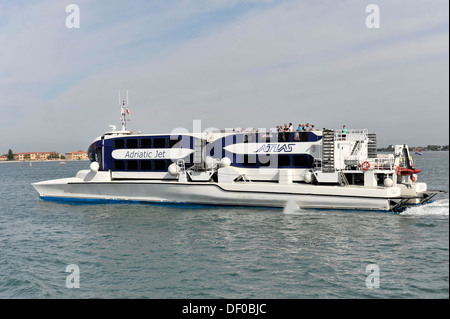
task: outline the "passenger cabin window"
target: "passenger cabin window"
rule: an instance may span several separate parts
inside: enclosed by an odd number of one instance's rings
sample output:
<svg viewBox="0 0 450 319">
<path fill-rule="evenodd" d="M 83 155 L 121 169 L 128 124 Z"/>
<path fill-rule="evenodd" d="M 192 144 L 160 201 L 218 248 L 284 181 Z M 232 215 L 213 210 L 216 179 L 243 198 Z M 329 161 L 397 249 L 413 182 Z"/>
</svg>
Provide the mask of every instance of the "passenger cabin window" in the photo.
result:
<svg viewBox="0 0 450 319">
<path fill-rule="evenodd" d="M 245 154 L 244 157 L 244 163 L 242 163 L 246 166 L 256 166 L 256 155 L 249 155 Z"/>
<path fill-rule="evenodd" d="M 173 137 L 169 138 L 168 143 L 168 147 L 171 148 L 175 146 L 175 145 L 181 141 L 181 136 L 177 136 L 179 137 Z M 179 144 L 178 146 L 180 146 Z"/>
<path fill-rule="evenodd" d="M 157 148 L 166 148 L 166 138 L 155 138 L 154 141 L 154 146 L 152 147 Z"/>
<path fill-rule="evenodd" d="M 141 168 L 141 170 L 149 171 L 152 170 L 152 160 L 141 160 L 140 162 Z"/>
<path fill-rule="evenodd" d="M 256 133 L 246 133 L 248 134 L 243 134 L 242 140 L 243 138 L 243 143 L 252 143 L 256 142 Z"/>
<path fill-rule="evenodd" d="M 96 145 L 96 143 L 94 143 L 90 145 L 87 152 L 88 154 L 89 159 L 91 162 L 95 161 L 95 150 L 94 152 Z"/>
<path fill-rule="evenodd" d="M 140 147 L 143 148 L 152 148 L 152 139 L 148 138 L 144 138 L 146 139 L 141 139 L 140 142 Z"/>
<path fill-rule="evenodd" d="M 261 133 L 260 132 L 258 141 L 261 143 L 268 143 L 272 141 L 272 137 L 273 135 L 271 133 L 267 132 L 265 133 Z"/>
<path fill-rule="evenodd" d="M 278 167 L 287 167 L 291 166 L 291 159 L 289 155 L 279 155 L 278 158 Z"/>
<path fill-rule="evenodd" d="M 136 139 L 127 139 L 127 148 L 132 149 L 137 148 L 138 146 L 138 140 Z"/>
<path fill-rule="evenodd" d="M 122 160 L 114 160 L 113 163 L 113 169 L 116 170 L 123 170 L 125 167 L 125 162 Z"/>
<path fill-rule="evenodd" d="M 130 170 L 137 170 L 138 168 L 138 161 L 136 160 L 128 160 L 126 161 L 127 165 L 127 169 Z"/>
<path fill-rule="evenodd" d="M 274 164 L 273 155 L 269 154 L 262 154 L 258 155 L 259 166 L 262 167 L 264 167 L 271 166 L 273 162 Z"/>
<path fill-rule="evenodd" d="M 95 160 L 100 166 L 101 168 L 102 166 L 102 149 L 101 147 L 97 147 L 95 153 Z"/>
<path fill-rule="evenodd" d="M 293 158 L 293 165 L 299 167 L 309 167 L 309 157 L 305 155 L 294 155 Z"/>
<path fill-rule="evenodd" d="M 167 168 L 167 164 L 166 160 L 154 160 L 154 170 L 157 171 L 165 171 Z"/>
<path fill-rule="evenodd" d="M 123 139 L 115 139 L 114 142 L 114 148 L 117 149 L 121 149 L 125 148 L 124 141 Z"/>
<path fill-rule="evenodd" d="M 299 137 L 300 141 L 308 141 L 308 137 L 309 133 L 307 132 L 299 132 Z"/>
</svg>

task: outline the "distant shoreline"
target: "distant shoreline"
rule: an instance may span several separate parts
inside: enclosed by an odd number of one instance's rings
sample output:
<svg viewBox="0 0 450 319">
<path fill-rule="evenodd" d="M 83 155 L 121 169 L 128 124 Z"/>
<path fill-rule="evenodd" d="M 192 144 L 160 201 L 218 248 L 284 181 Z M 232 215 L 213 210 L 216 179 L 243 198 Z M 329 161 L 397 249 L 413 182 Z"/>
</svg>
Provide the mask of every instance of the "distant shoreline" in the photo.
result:
<svg viewBox="0 0 450 319">
<path fill-rule="evenodd" d="M 31 163 L 50 162 L 89 162 L 89 160 L 70 160 L 62 159 L 60 160 L 34 160 L 28 161 L 30 160 L 24 161 L 13 160 L 9 161 L 0 161 L 0 165 L 2 163 Z"/>
<path fill-rule="evenodd" d="M 437 149 L 435 150 L 431 149 L 427 149 L 421 148 L 421 152 L 448 152 L 449 150 L 448 148 L 444 149 Z M 380 152 L 392 152 L 395 150 L 392 148 L 377 148 L 377 151 Z M 417 148 L 409 148 L 409 150 L 410 152 L 414 152 Z"/>
</svg>

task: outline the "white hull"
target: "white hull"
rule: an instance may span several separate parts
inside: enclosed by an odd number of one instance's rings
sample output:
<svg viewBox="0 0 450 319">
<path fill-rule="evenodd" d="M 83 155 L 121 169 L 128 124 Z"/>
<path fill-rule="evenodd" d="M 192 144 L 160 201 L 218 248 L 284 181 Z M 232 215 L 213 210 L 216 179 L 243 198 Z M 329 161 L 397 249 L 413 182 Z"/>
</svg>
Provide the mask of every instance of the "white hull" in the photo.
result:
<svg viewBox="0 0 450 319">
<path fill-rule="evenodd" d="M 231 184 L 222 184 L 210 182 L 197 182 L 182 183 L 178 181 L 150 180 L 135 180 L 87 181 L 76 177 L 71 178 L 47 181 L 33 184 L 42 199 L 57 200 L 80 201 L 87 200 L 156 202 L 160 203 L 178 203 L 211 205 L 273 207 L 284 208 L 288 202 L 295 202 L 299 207 L 306 208 L 329 209 L 345 209 L 387 211 L 391 209 L 390 200 L 399 197 L 401 192 L 399 188 L 395 187 L 381 189 L 353 186 L 346 187 L 302 184 L 282 185 L 275 183 L 254 182 L 250 184 L 244 182 Z"/>
<path fill-rule="evenodd" d="M 124 130 L 110 132 L 96 139 L 89 147 L 90 169 L 81 171 L 73 178 L 46 181 L 33 184 L 42 199 L 61 201 L 119 201 L 188 204 L 284 208 L 287 203 L 295 203 L 302 208 L 401 212 L 407 205 L 427 203 L 438 191 L 427 192 L 426 184 L 415 181 L 420 170 L 414 168 L 412 159 L 406 145 L 395 145 L 394 154 L 374 154 L 375 138 L 365 130 L 356 130 L 341 136 L 334 129 L 302 134 L 270 133 L 269 141 L 267 134 L 243 133 L 188 134 L 169 139 L 169 135 L 152 135 L 133 134 Z"/>
</svg>

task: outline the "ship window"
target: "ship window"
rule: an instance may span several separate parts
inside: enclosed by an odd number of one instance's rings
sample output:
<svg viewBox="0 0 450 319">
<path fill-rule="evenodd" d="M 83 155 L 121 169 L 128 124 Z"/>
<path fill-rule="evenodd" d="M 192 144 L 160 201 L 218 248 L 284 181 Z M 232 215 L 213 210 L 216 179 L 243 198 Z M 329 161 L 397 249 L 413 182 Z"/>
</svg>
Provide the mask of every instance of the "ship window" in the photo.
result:
<svg viewBox="0 0 450 319">
<path fill-rule="evenodd" d="M 300 141 L 308 141 L 308 134 L 309 136 L 308 132 L 299 132 L 299 135 Z"/>
<path fill-rule="evenodd" d="M 140 147 L 143 148 L 151 148 L 152 146 L 152 139 L 141 139 L 140 142 Z"/>
<path fill-rule="evenodd" d="M 136 160 L 128 160 L 127 163 L 127 169 L 130 170 L 137 170 L 138 168 L 138 161 Z"/>
<path fill-rule="evenodd" d="M 260 133 L 259 136 L 259 142 L 264 143 L 266 143 L 271 142 L 272 138 L 272 134 L 267 132 L 268 133 Z"/>
<path fill-rule="evenodd" d="M 88 154 L 89 159 L 91 162 L 95 161 L 95 154 L 94 150 L 96 145 L 96 143 L 94 143 L 90 145 L 87 152 Z"/>
<path fill-rule="evenodd" d="M 262 154 L 258 155 L 259 166 L 265 166 L 263 167 L 270 166 L 272 162 L 272 155 L 268 154 Z"/>
<path fill-rule="evenodd" d="M 137 148 L 138 146 L 138 140 L 136 139 L 128 139 L 127 142 L 127 148 Z"/>
<path fill-rule="evenodd" d="M 277 138 L 278 142 L 284 142 L 285 140 L 285 136 L 283 132 L 278 132 L 278 134 L 277 132 L 278 136 Z"/>
<path fill-rule="evenodd" d="M 97 147 L 96 150 L 95 159 L 100 166 L 101 168 L 102 164 L 102 149 L 101 147 Z"/>
<path fill-rule="evenodd" d="M 285 141 L 287 142 L 291 142 L 293 138 L 293 132 L 284 132 Z"/>
<path fill-rule="evenodd" d="M 279 155 L 278 158 L 278 166 L 281 167 L 291 166 L 291 159 L 289 155 Z"/>
<path fill-rule="evenodd" d="M 244 155 L 244 163 L 242 163 L 246 166 L 256 166 L 256 155 L 246 155 L 248 154 Z"/>
<path fill-rule="evenodd" d="M 123 170 L 125 167 L 124 161 L 122 160 L 114 160 L 113 165 L 113 169 L 116 170 Z"/>
<path fill-rule="evenodd" d="M 115 139 L 114 142 L 114 148 L 117 149 L 123 149 L 124 147 L 124 140 L 122 139 Z"/>
<path fill-rule="evenodd" d="M 278 142 L 291 142 L 293 138 L 294 132 L 289 132 L 289 131 L 287 132 L 278 132 L 278 139 L 277 137 Z"/>
<path fill-rule="evenodd" d="M 194 162 L 194 156 L 195 155 L 191 154 L 190 155 L 183 158 L 183 159 L 185 162 L 185 164 L 193 164 Z"/>
<path fill-rule="evenodd" d="M 176 144 L 180 142 L 181 140 L 181 136 L 176 137 L 178 138 L 171 137 L 173 138 L 169 138 L 168 143 L 168 147 L 171 148 Z"/>
<path fill-rule="evenodd" d="M 166 148 L 166 139 L 164 138 L 155 138 L 154 141 L 154 146 L 152 147 L 157 148 Z"/>
<path fill-rule="evenodd" d="M 247 133 L 249 134 L 244 134 L 242 138 L 243 138 L 243 143 L 252 143 L 256 142 L 256 133 Z"/>
<path fill-rule="evenodd" d="M 142 160 L 141 162 L 140 160 L 141 170 L 152 170 L 152 161 L 150 160 Z"/>
<path fill-rule="evenodd" d="M 154 160 L 154 170 L 163 171 L 167 169 L 166 160 Z"/>
<path fill-rule="evenodd" d="M 299 167 L 308 167 L 309 165 L 309 157 L 305 155 L 294 155 L 293 158 L 293 165 Z"/>
</svg>

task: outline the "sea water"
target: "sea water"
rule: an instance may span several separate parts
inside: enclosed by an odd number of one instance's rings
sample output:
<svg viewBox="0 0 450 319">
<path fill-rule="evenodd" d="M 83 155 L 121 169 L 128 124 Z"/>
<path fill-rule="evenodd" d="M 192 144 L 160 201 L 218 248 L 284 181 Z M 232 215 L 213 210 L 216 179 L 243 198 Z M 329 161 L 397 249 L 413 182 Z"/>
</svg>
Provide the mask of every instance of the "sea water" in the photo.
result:
<svg viewBox="0 0 450 319">
<path fill-rule="evenodd" d="M 410 208 L 400 215 L 381 213 L 349 211 L 303 210 L 291 202 L 283 209 L 229 208 L 188 206 L 178 207 L 144 204 L 70 204 L 41 201 L 30 183 L 44 180 L 74 176 L 79 169 L 88 169 L 89 163 L 84 161 L 73 161 L 61 166 L 59 162 L 0 163 L 0 298 L 231 298 L 449 298 L 449 194 L 438 195 L 433 203 L 423 206 Z M 422 170 L 418 179 L 428 183 L 429 189 L 449 190 L 449 152 L 424 152 L 422 157 L 415 157 L 416 167 Z"/>
</svg>

